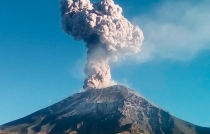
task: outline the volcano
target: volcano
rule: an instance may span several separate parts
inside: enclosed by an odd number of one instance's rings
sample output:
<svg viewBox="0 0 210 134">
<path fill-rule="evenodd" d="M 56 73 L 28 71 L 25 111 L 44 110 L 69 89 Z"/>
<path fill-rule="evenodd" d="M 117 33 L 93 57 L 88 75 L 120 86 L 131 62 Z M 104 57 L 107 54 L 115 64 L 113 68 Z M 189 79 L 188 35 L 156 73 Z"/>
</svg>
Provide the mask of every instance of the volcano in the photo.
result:
<svg viewBox="0 0 210 134">
<path fill-rule="evenodd" d="M 32 114 L 20 119 L 8 123 L 0 126 L 0 134 L 210 134 L 210 128 L 206 128 L 195 125 L 177 118 L 169 114 L 169 112 L 163 110 L 157 106 L 152 104 L 136 92 L 130 89 L 123 86 L 116 85 L 114 86 L 98 90 L 88 90 L 81 93 L 77 93 L 53 105 L 38 111 Z"/>
</svg>

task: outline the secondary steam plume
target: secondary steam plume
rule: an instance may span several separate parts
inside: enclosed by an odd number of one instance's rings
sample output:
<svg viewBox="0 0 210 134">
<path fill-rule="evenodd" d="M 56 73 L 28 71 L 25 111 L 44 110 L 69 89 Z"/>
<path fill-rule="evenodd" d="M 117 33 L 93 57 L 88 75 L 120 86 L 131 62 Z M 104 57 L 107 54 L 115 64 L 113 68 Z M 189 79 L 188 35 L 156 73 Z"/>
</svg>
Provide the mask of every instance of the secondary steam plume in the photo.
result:
<svg viewBox="0 0 210 134">
<path fill-rule="evenodd" d="M 140 47 L 144 38 L 142 32 L 139 27 L 133 25 L 126 19 L 122 15 L 122 8 L 114 3 L 113 0 L 102 0 L 99 2 L 91 4 L 89 0 L 61 0 L 61 7 L 62 27 L 64 31 L 68 34 L 72 36 L 77 40 L 83 40 L 86 44 L 87 49 L 88 47 L 87 56 L 87 62 L 84 71 L 87 77 L 85 80 L 83 88 L 86 89 L 99 89 L 105 87 L 110 86 L 111 82 L 111 76 L 109 64 L 110 61 L 116 61 L 120 55 L 129 55 L 134 54 L 140 51 Z"/>
</svg>

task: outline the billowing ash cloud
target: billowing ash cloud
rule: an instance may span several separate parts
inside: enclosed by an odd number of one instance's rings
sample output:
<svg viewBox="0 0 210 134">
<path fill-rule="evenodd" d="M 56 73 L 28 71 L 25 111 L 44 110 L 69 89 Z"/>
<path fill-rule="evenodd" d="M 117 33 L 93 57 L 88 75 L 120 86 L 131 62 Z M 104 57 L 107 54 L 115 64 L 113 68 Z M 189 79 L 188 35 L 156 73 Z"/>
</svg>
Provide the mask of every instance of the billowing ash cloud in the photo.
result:
<svg viewBox="0 0 210 134">
<path fill-rule="evenodd" d="M 89 0 L 61 0 L 61 7 L 62 27 L 64 31 L 68 34 L 72 36 L 77 40 L 83 40 L 86 44 L 87 49 L 88 47 L 87 58 L 87 62 L 84 71 L 87 77 L 84 83 L 84 89 L 99 89 L 105 87 L 110 86 L 111 82 L 111 76 L 109 64 L 110 61 L 117 61 L 119 55 L 129 55 L 134 54 L 140 51 L 140 47 L 142 43 L 144 37 L 142 31 L 137 26 L 133 26 L 129 21 L 122 16 L 122 8 L 114 3 L 113 0 L 102 0 L 99 2 L 91 4 Z"/>
</svg>

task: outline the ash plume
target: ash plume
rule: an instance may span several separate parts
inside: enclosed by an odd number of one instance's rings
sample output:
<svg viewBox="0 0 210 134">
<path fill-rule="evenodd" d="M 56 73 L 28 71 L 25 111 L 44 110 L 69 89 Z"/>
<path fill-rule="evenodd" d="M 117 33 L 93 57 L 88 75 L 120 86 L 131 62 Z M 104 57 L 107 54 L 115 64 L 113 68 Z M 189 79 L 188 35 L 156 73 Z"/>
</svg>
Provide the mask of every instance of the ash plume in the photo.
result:
<svg viewBox="0 0 210 134">
<path fill-rule="evenodd" d="M 88 47 L 87 56 L 87 62 L 84 71 L 87 77 L 85 80 L 83 88 L 86 89 L 98 89 L 110 86 L 111 84 L 111 75 L 109 63 L 111 61 L 117 61 L 119 56 L 128 55 L 134 54 L 140 51 L 141 44 L 144 38 L 142 32 L 138 26 L 133 26 L 128 20 L 123 17 L 122 12 L 122 8 L 114 3 L 113 0 L 102 0 L 99 2 L 91 4 L 89 0 L 61 0 L 61 11 L 62 27 L 65 32 L 70 35 L 74 37 L 75 40 L 83 40 L 86 44 L 87 49 Z"/>
</svg>

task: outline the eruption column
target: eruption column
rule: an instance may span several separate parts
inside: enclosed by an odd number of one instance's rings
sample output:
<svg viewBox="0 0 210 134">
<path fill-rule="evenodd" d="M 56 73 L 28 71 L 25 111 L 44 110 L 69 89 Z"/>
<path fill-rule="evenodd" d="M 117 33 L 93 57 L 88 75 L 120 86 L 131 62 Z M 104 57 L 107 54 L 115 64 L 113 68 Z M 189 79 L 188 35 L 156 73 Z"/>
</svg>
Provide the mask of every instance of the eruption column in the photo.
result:
<svg viewBox="0 0 210 134">
<path fill-rule="evenodd" d="M 87 77 L 84 83 L 84 89 L 98 89 L 112 85 L 111 84 L 111 76 L 109 64 L 110 61 L 117 61 L 119 55 L 129 55 L 134 54 L 140 51 L 140 47 L 144 38 L 141 30 L 137 26 L 133 26 L 129 21 L 122 16 L 122 9 L 118 5 L 114 4 L 113 0 L 102 0 L 99 2 L 91 4 L 89 0 L 61 0 L 61 7 L 62 27 L 64 31 L 68 34 L 72 36 L 77 40 L 83 40 L 86 44 L 87 49 L 88 47 L 87 56 L 87 62 L 84 71 Z"/>
</svg>

